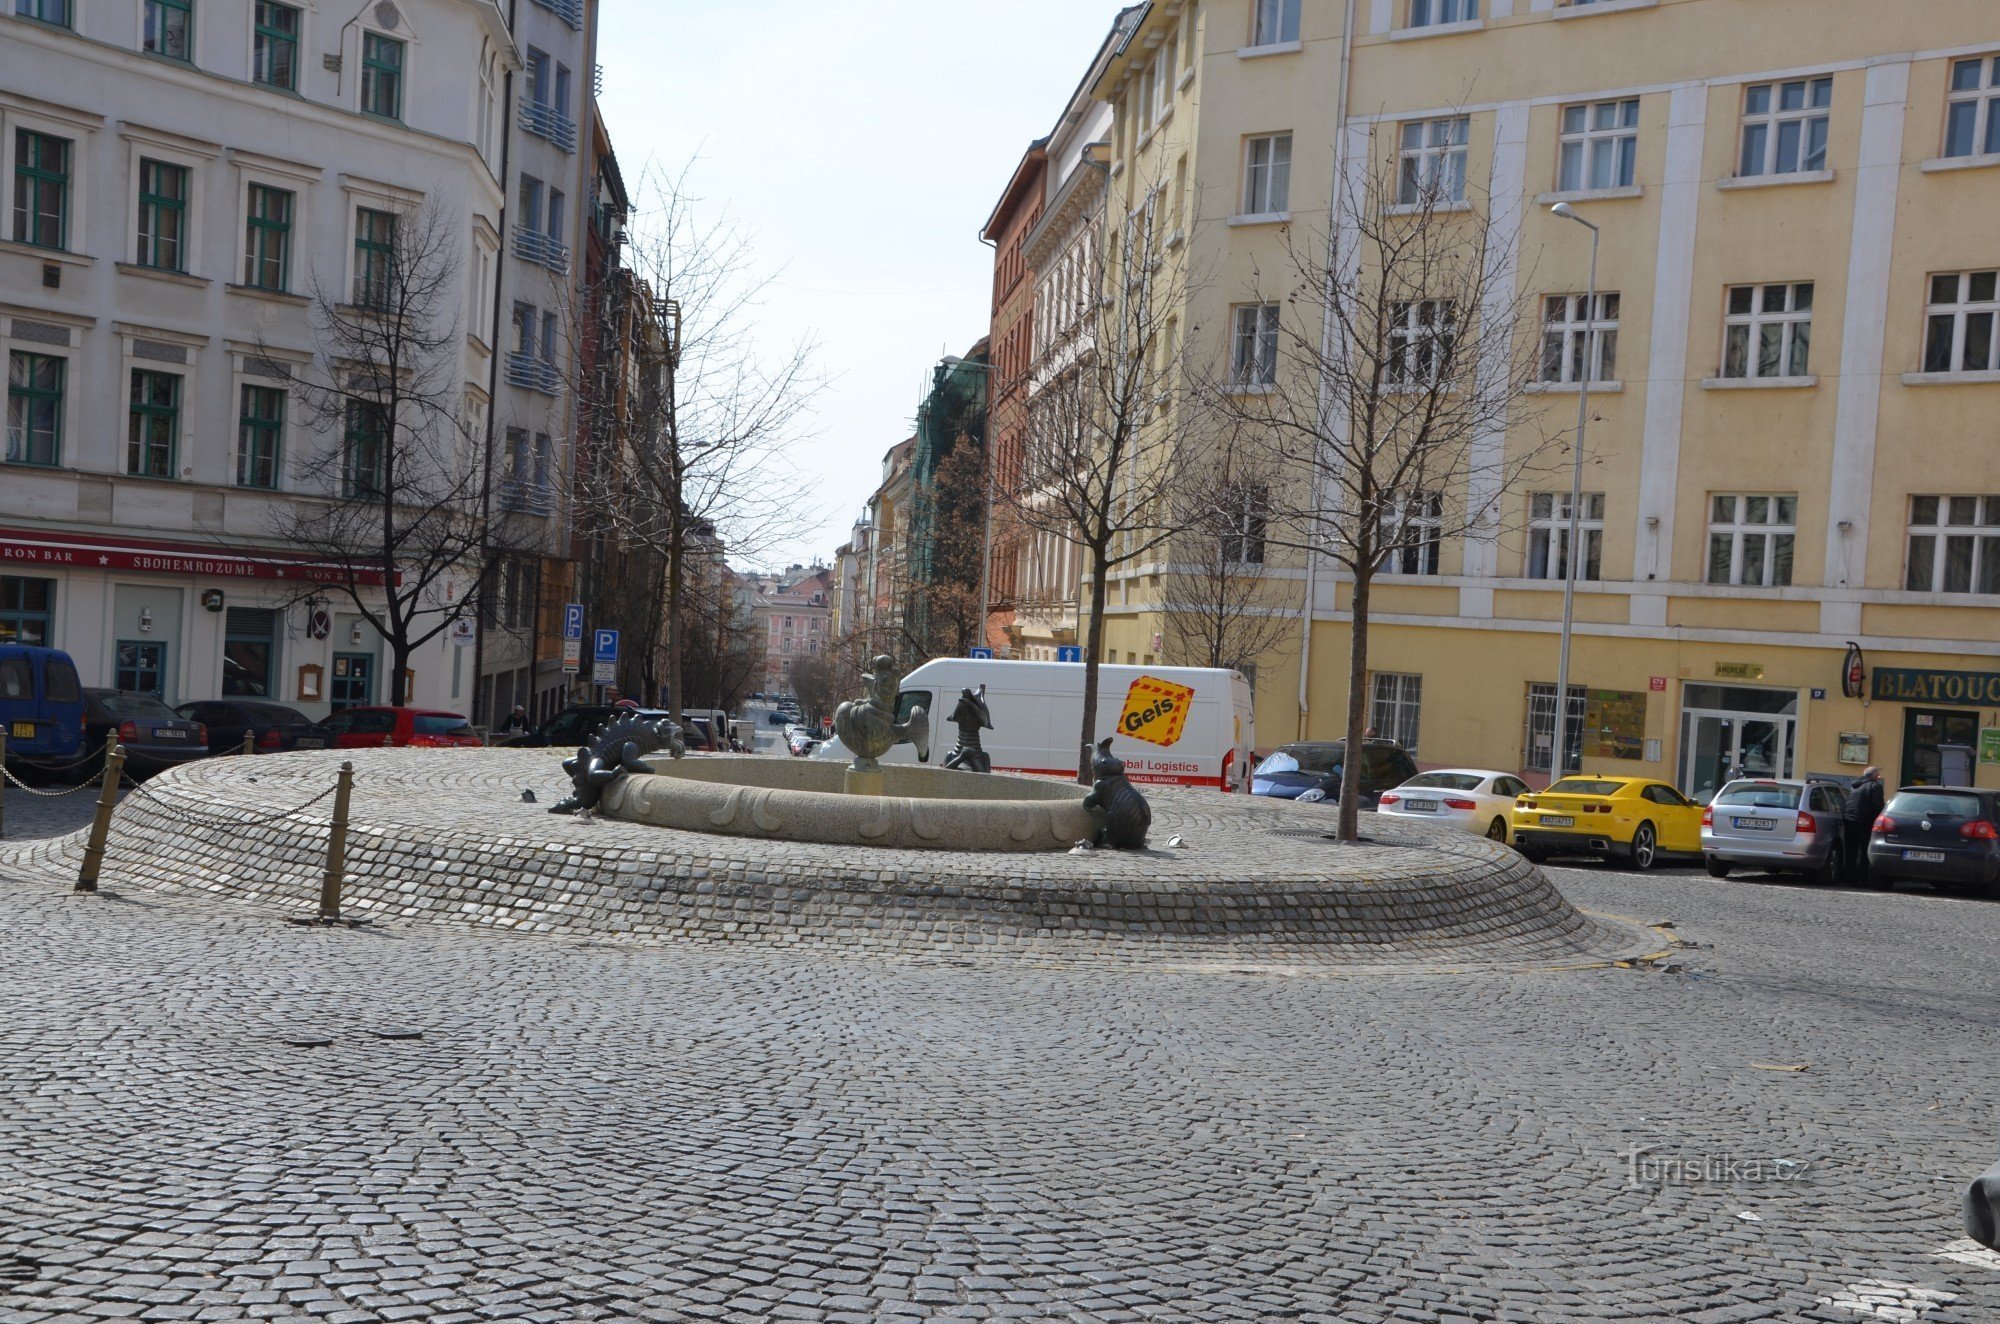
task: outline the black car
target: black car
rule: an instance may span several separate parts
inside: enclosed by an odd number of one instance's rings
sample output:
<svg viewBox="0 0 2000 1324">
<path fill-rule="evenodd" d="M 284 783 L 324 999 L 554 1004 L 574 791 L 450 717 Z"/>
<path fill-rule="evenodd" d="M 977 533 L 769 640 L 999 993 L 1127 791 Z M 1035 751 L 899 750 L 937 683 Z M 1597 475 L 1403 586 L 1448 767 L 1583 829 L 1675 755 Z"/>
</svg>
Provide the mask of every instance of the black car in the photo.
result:
<svg viewBox="0 0 2000 1324">
<path fill-rule="evenodd" d="M 1294 799 L 1316 789 L 1330 800 L 1338 796 L 1339 781 L 1332 775 L 1336 766 L 1346 770 L 1345 740 L 1320 742 L 1301 742 L 1284 745 L 1260 762 L 1252 772 L 1252 790 L 1255 795 Z M 1363 807 L 1374 808 L 1382 792 L 1395 788 L 1419 771 L 1411 755 L 1393 740 L 1373 740 L 1364 745 L 1359 800 Z"/>
<path fill-rule="evenodd" d="M 497 743 L 503 747 L 544 747 L 557 746 L 574 749 L 586 743 L 592 735 L 616 714 L 631 711 L 648 720 L 671 716 L 665 709 L 622 709 L 612 705 L 573 705 L 558 712 L 533 730 L 501 739 Z"/>
<path fill-rule="evenodd" d="M 270 701 L 253 699 L 226 699 L 179 704 L 174 711 L 183 718 L 199 723 L 207 729 L 206 750 L 212 754 L 241 753 L 246 733 L 253 733 L 256 750 L 261 753 L 324 747 L 329 743 L 315 731 L 314 721 L 296 710 Z"/>
<path fill-rule="evenodd" d="M 1891 887 L 1899 880 L 1930 882 L 1942 886 L 1984 891 L 1987 896 L 2000 897 L 2000 792 L 1970 788 L 1921 786 L 1899 789 L 1876 820 L 1868 846 L 1869 879 L 1878 886 Z"/>
<path fill-rule="evenodd" d="M 138 776 L 207 756 L 207 734 L 201 723 L 183 718 L 154 695 L 87 686 L 83 692 L 85 699 L 83 750 L 92 755 L 102 752 L 112 737 L 127 751 L 127 768 Z"/>
</svg>

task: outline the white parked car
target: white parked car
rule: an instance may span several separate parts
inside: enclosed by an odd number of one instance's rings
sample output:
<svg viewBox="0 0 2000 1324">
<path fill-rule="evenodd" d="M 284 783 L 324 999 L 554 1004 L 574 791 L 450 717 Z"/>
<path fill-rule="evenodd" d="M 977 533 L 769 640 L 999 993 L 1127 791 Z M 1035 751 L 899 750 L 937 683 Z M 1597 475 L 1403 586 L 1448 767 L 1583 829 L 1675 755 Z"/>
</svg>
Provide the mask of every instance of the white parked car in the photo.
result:
<svg viewBox="0 0 2000 1324">
<path fill-rule="evenodd" d="M 1511 816 L 1516 797 L 1530 793 L 1528 785 L 1512 773 L 1475 769 L 1440 769 L 1420 773 L 1380 796 L 1377 813 L 1452 825 L 1504 844 L 1509 841 Z"/>
</svg>

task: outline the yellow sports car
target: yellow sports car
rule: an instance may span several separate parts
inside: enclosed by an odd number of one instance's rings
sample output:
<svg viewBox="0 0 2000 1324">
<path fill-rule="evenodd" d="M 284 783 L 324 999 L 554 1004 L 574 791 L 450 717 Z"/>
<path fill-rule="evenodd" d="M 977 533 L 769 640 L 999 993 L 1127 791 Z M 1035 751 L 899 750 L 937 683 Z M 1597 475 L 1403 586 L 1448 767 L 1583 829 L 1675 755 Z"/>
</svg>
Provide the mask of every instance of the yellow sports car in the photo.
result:
<svg viewBox="0 0 2000 1324">
<path fill-rule="evenodd" d="M 1572 774 L 1543 791 L 1517 797 L 1511 816 L 1514 842 L 1526 857 L 1537 861 L 1555 854 L 1584 854 L 1624 860 L 1639 871 L 1651 868 L 1663 854 L 1699 855 L 1701 807 L 1664 782 L 1644 777 Z"/>
</svg>

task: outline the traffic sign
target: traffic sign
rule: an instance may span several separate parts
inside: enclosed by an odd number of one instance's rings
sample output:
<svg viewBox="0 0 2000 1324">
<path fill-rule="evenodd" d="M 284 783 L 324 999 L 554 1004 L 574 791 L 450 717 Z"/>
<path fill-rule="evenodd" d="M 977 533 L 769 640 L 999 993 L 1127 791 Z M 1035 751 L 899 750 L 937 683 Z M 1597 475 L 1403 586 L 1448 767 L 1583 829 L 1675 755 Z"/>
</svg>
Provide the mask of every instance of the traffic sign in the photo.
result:
<svg viewBox="0 0 2000 1324">
<path fill-rule="evenodd" d="M 562 670 L 568 674 L 578 674 L 581 669 L 581 655 L 582 647 L 581 638 L 567 639 L 562 641 Z"/>
<path fill-rule="evenodd" d="M 992 659 L 994 655 L 994 649 L 988 646 L 971 646 L 968 651 L 968 657 L 974 659 Z"/>
<path fill-rule="evenodd" d="M 593 661 L 600 664 L 617 662 L 619 653 L 619 631 L 612 629 L 597 629 L 593 636 Z"/>
<path fill-rule="evenodd" d="M 1060 662 L 1079 663 L 1083 661 L 1081 646 L 1058 646 L 1056 659 Z"/>
<path fill-rule="evenodd" d="M 584 609 L 581 603 L 570 603 L 565 605 L 564 612 L 562 638 L 566 640 L 582 640 L 584 627 Z"/>
<path fill-rule="evenodd" d="M 614 661 L 600 661 L 595 662 L 593 668 L 593 683 L 600 685 L 611 685 L 616 683 L 617 677 L 617 667 Z"/>
</svg>

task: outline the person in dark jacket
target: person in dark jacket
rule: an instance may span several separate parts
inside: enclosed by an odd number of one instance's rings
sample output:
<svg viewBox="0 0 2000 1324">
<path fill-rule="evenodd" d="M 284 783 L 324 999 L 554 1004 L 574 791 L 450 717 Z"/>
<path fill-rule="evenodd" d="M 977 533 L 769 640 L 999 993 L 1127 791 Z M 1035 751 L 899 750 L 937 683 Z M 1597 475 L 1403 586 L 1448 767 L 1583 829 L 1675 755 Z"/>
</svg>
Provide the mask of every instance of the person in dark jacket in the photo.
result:
<svg viewBox="0 0 2000 1324">
<path fill-rule="evenodd" d="M 1846 873 L 1849 880 L 1858 882 L 1865 878 L 1868 867 L 1867 847 L 1874 821 L 1882 813 L 1885 803 L 1885 792 L 1879 768 L 1872 765 L 1865 768 L 1860 778 L 1848 792 L 1843 809 L 1843 827 Z"/>
</svg>

